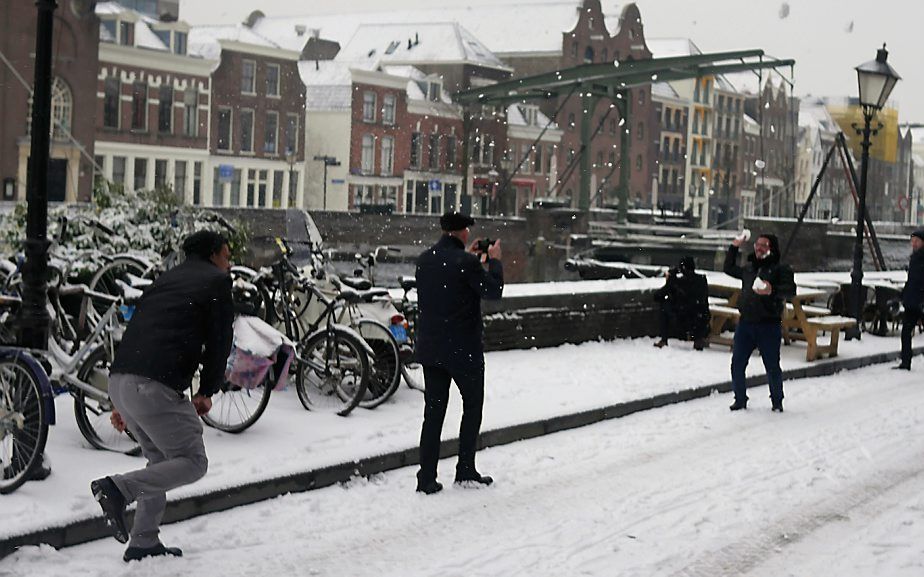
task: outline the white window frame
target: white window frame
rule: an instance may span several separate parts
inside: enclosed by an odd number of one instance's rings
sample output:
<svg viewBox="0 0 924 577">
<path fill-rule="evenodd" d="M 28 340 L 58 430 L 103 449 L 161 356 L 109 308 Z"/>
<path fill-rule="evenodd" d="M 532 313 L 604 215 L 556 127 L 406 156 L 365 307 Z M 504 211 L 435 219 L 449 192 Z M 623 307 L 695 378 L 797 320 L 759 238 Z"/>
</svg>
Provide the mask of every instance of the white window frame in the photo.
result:
<svg viewBox="0 0 924 577">
<path fill-rule="evenodd" d="M 273 155 L 278 154 L 279 148 L 279 113 L 275 111 L 267 111 L 265 117 L 263 153 Z M 267 148 L 268 141 L 266 137 L 269 134 L 267 130 L 269 126 L 269 118 L 275 117 L 275 127 L 273 137 L 273 147 L 271 150 Z"/>
<path fill-rule="evenodd" d="M 397 100 L 394 94 L 387 94 L 383 97 L 382 118 L 382 124 L 394 125 L 396 120 L 396 108 Z"/>
<path fill-rule="evenodd" d="M 264 85 L 266 89 L 266 96 L 273 98 L 281 98 L 281 68 L 279 64 L 271 63 L 266 64 L 266 72 Z M 269 78 L 270 76 L 269 71 L 274 68 L 276 72 L 276 87 L 275 85 L 276 92 L 272 94 L 269 90 Z"/>
<path fill-rule="evenodd" d="M 254 154 L 254 139 L 255 117 L 255 110 L 248 108 L 242 108 L 239 113 L 240 141 L 240 150 L 242 154 Z M 250 125 L 249 142 L 246 141 L 244 137 L 244 119 L 249 113 L 250 119 Z"/>
<path fill-rule="evenodd" d="M 233 149 L 233 127 L 234 125 L 233 120 L 234 116 L 232 107 L 219 107 L 218 111 L 216 131 L 217 135 L 216 142 L 216 150 L 220 151 L 229 152 Z M 228 128 L 227 147 L 222 149 L 221 144 L 221 115 L 223 111 L 227 111 L 229 114 Z"/>
<path fill-rule="evenodd" d="M 376 120 L 376 110 L 377 96 L 375 92 L 369 91 L 363 92 L 362 117 L 362 121 L 368 123 L 374 123 Z"/>
<path fill-rule="evenodd" d="M 375 137 L 371 134 L 364 134 L 361 143 L 361 170 L 363 174 L 374 174 L 375 147 Z"/>
<path fill-rule="evenodd" d="M 381 174 L 384 176 L 389 176 L 393 175 L 394 169 L 394 147 L 395 139 L 391 136 L 384 136 L 381 140 Z"/>
<path fill-rule="evenodd" d="M 256 93 L 257 61 L 243 58 L 241 66 L 241 94 L 252 95 L 256 95 Z M 249 90 L 245 89 L 244 82 L 246 77 L 245 74 L 245 69 L 248 64 L 253 65 L 253 73 L 251 77 L 251 81 Z"/>
</svg>

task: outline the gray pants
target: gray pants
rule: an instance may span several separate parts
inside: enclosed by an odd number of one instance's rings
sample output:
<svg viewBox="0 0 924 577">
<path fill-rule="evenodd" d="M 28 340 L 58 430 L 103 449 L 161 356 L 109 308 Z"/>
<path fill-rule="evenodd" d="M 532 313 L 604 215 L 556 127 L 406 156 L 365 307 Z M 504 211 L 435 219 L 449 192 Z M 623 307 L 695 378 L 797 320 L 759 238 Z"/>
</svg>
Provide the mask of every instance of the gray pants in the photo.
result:
<svg viewBox="0 0 924 577">
<path fill-rule="evenodd" d="M 203 427 L 191 402 L 181 394 L 167 386 L 143 377 L 127 374 L 114 374 L 110 376 L 109 389 L 110 398 L 123 418 L 130 432 L 137 440 L 148 463 L 145 468 L 111 477 L 128 503 L 138 502 L 128 546 L 148 548 L 159 543 L 159 526 L 166 506 L 166 491 L 191 483 L 203 477 L 207 470 L 208 462 L 202 437 Z"/>
</svg>

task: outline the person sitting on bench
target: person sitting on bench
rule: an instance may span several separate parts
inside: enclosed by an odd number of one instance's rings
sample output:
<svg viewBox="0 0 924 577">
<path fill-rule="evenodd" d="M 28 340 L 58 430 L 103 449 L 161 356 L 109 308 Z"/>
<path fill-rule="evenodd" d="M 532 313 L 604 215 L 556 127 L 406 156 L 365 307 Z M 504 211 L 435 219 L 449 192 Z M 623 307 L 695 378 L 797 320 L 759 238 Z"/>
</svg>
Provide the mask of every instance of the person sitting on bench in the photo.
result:
<svg viewBox="0 0 924 577">
<path fill-rule="evenodd" d="M 679 338 L 685 340 L 693 340 L 695 350 L 701 350 L 707 346 L 710 315 L 708 301 L 708 292 L 706 276 L 695 272 L 695 262 L 692 256 L 685 256 L 680 261 L 679 266 L 668 271 L 665 285 L 655 292 L 654 297 L 660 308 L 660 340 L 653 345 L 660 348 L 668 345 L 668 338 Z"/>
</svg>

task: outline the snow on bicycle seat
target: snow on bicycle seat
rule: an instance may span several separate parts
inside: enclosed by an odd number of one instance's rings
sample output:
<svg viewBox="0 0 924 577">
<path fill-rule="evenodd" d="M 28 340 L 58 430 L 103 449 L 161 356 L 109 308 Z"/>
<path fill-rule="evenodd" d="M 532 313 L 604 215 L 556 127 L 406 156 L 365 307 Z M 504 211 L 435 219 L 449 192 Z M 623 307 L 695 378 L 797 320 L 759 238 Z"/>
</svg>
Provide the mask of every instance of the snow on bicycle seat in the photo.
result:
<svg viewBox="0 0 924 577">
<path fill-rule="evenodd" d="M 372 284 L 369 280 L 359 277 L 341 277 L 340 280 L 343 284 L 351 288 L 359 291 L 363 291 L 368 290 L 372 288 Z"/>
<path fill-rule="evenodd" d="M 389 292 L 388 289 L 382 288 L 373 288 L 368 290 L 363 291 L 359 291 L 359 294 L 362 298 L 364 302 L 372 302 L 376 299 L 382 297 L 389 296 Z"/>
<path fill-rule="evenodd" d="M 342 288 L 338 295 L 336 299 L 344 301 L 349 304 L 354 304 L 359 303 L 365 301 L 361 293 L 357 291 L 350 288 Z"/>
<path fill-rule="evenodd" d="M 401 275 L 399 278 L 399 284 L 403 290 L 408 291 L 416 287 L 416 279 L 414 276 L 406 275 Z"/>
</svg>

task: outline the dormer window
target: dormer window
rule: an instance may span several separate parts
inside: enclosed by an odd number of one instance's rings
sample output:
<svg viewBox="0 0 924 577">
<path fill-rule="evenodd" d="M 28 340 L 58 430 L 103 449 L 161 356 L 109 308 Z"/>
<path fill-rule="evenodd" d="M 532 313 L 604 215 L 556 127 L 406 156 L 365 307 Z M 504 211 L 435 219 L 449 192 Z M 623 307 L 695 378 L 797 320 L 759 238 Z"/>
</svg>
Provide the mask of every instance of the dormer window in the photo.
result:
<svg viewBox="0 0 924 577">
<path fill-rule="evenodd" d="M 152 30 L 168 51 L 180 55 L 187 55 L 187 32 L 170 28 L 152 28 Z"/>
<path fill-rule="evenodd" d="M 134 46 L 134 23 L 122 21 L 119 25 L 119 35 L 118 44 L 125 46 Z"/>
<path fill-rule="evenodd" d="M 430 81 L 429 86 L 428 99 L 431 101 L 438 102 L 441 98 L 441 82 L 437 81 Z"/>
</svg>

